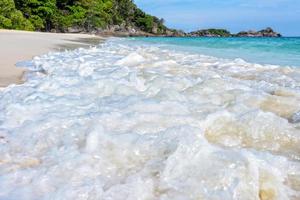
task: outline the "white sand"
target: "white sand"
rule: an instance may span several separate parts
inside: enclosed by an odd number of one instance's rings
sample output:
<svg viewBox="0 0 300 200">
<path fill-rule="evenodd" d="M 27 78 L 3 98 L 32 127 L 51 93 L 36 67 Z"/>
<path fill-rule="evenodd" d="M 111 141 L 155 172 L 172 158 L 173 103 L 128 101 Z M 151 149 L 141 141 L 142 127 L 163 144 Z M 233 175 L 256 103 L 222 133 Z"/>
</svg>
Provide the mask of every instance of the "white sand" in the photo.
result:
<svg viewBox="0 0 300 200">
<path fill-rule="evenodd" d="M 81 47 L 87 47 L 101 42 L 104 38 L 97 36 L 90 35 L 86 34 L 70 34 L 52 33 L 30 32 L 24 31 L 4 30 L 0 30 L 0 87 L 4 87 L 14 83 L 17 84 L 22 83 L 22 76 L 25 70 L 20 68 L 14 67 L 16 63 L 23 60 L 30 60 L 33 56 L 40 55 L 46 53 L 50 51 L 58 51 L 60 50 Z"/>
</svg>

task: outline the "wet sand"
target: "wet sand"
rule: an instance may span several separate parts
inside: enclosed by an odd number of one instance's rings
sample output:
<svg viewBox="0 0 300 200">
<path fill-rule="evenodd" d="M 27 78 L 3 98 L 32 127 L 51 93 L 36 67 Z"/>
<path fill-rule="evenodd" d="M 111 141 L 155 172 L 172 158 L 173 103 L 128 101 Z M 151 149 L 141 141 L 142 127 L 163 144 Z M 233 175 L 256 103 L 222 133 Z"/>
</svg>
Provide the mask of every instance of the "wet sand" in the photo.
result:
<svg viewBox="0 0 300 200">
<path fill-rule="evenodd" d="M 52 33 L 30 32 L 25 31 L 5 30 L 0 30 L 0 88 L 5 87 L 11 84 L 19 84 L 24 81 L 22 78 L 25 70 L 21 68 L 17 68 L 15 65 L 18 61 L 29 60 L 34 56 L 44 54 L 50 51 L 58 51 L 68 49 L 72 49 L 80 47 L 87 47 L 98 44 L 105 38 L 97 36 L 85 34 L 72 34 Z"/>
</svg>

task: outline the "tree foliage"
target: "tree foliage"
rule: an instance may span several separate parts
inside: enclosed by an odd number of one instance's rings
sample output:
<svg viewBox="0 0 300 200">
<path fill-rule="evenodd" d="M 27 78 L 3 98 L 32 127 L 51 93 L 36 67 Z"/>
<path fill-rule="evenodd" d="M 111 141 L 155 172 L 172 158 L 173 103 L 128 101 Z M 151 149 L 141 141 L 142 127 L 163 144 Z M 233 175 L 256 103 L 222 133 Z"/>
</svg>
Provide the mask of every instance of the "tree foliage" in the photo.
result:
<svg viewBox="0 0 300 200">
<path fill-rule="evenodd" d="M 15 4 L 13 0 L 1 0 L 0 3 L 0 28 L 10 29 L 25 30 L 34 30 L 34 27 L 30 21 L 23 16 L 22 12 L 18 10 L 15 8 Z"/>
<path fill-rule="evenodd" d="M 231 35 L 232 34 L 228 31 L 224 29 L 207 29 L 207 31 L 211 34 L 220 36 L 227 37 Z"/>
<path fill-rule="evenodd" d="M 85 31 L 91 31 L 99 29 L 107 29 L 113 25 L 118 25 L 124 28 L 130 27 L 150 33 L 164 33 L 167 29 L 164 24 L 164 20 L 147 14 L 137 7 L 132 0 L 0 0 L 0 28 L 17 29 L 31 30 L 50 31 L 52 30 L 64 32 L 68 30 L 68 28 L 79 28 Z"/>
<path fill-rule="evenodd" d="M 192 35 L 201 36 L 205 36 L 222 37 L 229 37 L 233 35 L 228 31 L 224 29 L 202 29 L 204 30 L 200 30 L 193 32 L 189 33 Z"/>
</svg>

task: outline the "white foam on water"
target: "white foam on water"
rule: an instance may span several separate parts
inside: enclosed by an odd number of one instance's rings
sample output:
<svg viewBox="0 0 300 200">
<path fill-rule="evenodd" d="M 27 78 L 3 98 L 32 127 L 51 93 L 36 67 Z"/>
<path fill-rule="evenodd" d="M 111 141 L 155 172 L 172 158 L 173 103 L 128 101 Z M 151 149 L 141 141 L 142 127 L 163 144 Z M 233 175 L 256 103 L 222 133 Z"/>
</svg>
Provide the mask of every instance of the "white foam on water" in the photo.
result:
<svg viewBox="0 0 300 200">
<path fill-rule="evenodd" d="M 32 71 L 28 76 L 28 81 L 22 85 L 9 87 L 0 92 L 0 200 L 66 199 L 145 200 L 221 200 L 300 200 L 300 126 L 298 118 L 300 107 L 300 71 L 296 68 L 262 65 L 248 63 L 240 59 L 228 60 L 200 55 L 168 50 L 152 46 L 133 45 L 125 40 L 112 39 L 97 47 L 57 53 L 52 53 L 37 57 L 30 63 L 25 63 Z"/>
</svg>

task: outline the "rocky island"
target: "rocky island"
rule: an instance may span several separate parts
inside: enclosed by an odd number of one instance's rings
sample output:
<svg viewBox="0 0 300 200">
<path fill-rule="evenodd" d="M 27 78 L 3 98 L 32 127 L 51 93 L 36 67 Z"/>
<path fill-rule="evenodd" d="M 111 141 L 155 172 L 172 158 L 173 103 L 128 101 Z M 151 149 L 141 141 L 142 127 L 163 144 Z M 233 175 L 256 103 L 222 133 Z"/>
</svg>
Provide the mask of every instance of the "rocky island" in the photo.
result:
<svg viewBox="0 0 300 200">
<path fill-rule="evenodd" d="M 229 37 L 233 35 L 227 30 L 223 29 L 204 29 L 202 30 L 194 31 L 186 34 L 186 36 L 193 37 Z"/>
<path fill-rule="evenodd" d="M 268 28 L 258 31 L 254 31 L 252 30 L 248 31 L 244 31 L 240 32 L 233 36 L 242 37 L 281 37 L 281 34 L 274 31 L 272 28 L 268 27 Z"/>
<path fill-rule="evenodd" d="M 229 30 L 221 29 L 205 29 L 188 33 L 187 32 L 186 36 L 191 37 L 281 37 L 281 34 L 274 31 L 272 28 L 268 27 L 268 28 L 258 31 L 251 30 L 247 31 L 242 31 L 236 34 L 233 34 L 228 31 Z"/>
</svg>

